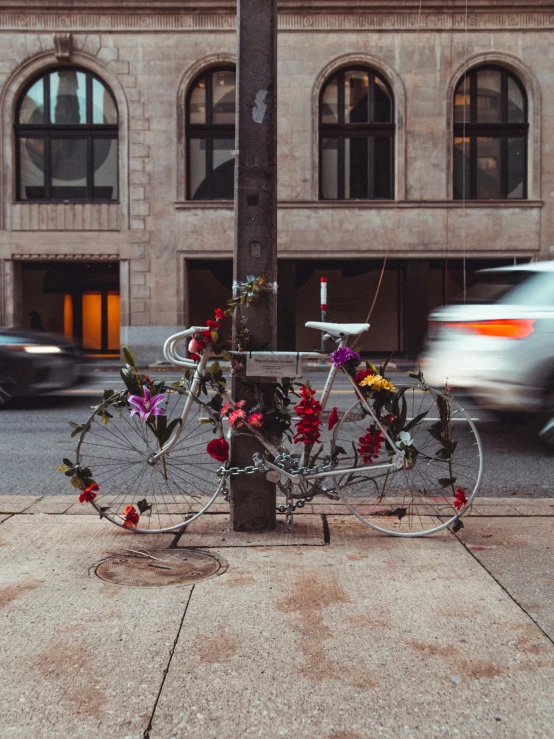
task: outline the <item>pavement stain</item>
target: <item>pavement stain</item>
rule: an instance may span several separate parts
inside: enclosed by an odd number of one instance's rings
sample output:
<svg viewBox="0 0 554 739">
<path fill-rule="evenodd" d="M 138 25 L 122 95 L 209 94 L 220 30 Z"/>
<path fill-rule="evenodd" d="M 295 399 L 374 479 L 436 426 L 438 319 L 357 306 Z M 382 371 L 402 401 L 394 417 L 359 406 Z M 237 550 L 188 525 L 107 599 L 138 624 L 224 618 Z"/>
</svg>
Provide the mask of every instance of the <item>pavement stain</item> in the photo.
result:
<svg viewBox="0 0 554 739">
<path fill-rule="evenodd" d="M 456 660 L 456 667 L 468 677 L 479 679 L 486 678 L 491 678 L 498 677 L 507 671 L 507 667 L 501 667 L 491 662 L 485 661 Z"/>
<path fill-rule="evenodd" d="M 333 635 L 323 618 L 322 610 L 336 604 L 351 603 L 350 598 L 340 583 L 332 578 L 326 579 L 312 573 L 305 572 L 297 575 L 295 581 L 287 594 L 280 598 L 276 605 L 279 610 L 289 614 L 293 620 L 293 629 L 299 636 L 299 648 L 304 660 L 299 667 L 300 674 L 315 682 L 339 679 L 360 690 L 367 691 L 377 687 L 378 683 L 373 674 L 359 666 L 345 663 L 329 657 L 325 644 Z"/>
<path fill-rule="evenodd" d="M 0 588 L 0 609 L 4 608 L 27 593 L 33 591 L 41 585 L 43 581 L 33 578 L 28 578 L 15 585 L 11 585 Z"/>
<path fill-rule="evenodd" d="M 248 571 L 238 571 L 234 570 L 230 571 L 228 570 L 223 577 L 218 578 L 217 583 L 218 586 L 239 587 L 254 585 L 256 582 L 252 572 Z"/>
<path fill-rule="evenodd" d="M 237 635 L 230 632 L 225 625 L 219 627 L 215 627 L 214 632 L 218 630 L 218 633 L 213 633 L 208 635 L 202 634 L 197 635 L 192 645 L 192 649 L 198 657 L 201 663 L 208 663 L 213 664 L 227 661 L 239 653 L 239 640 Z"/>
<path fill-rule="evenodd" d="M 553 649 L 552 644 L 543 642 L 542 643 L 527 637 L 521 636 L 518 641 L 517 646 L 519 650 L 527 653 L 536 655 L 543 654 L 552 653 Z"/>
<path fill-rule="evenodd" d="M 417 641 L 412 641 L 408 643 L 414 650 L 434 656 L 450 656 L 455 654 L 459 651 L 454 645 L 445 645 L 421 642 Z"/>
<path fill-rule="evenodd" d="M 84 713 L 96 719 L 100 720 L 105 717 L 106 707 L 108 700 L 106 694 L 98 685 L 101 681 L 101 677 L 94 674 L 95 653 L 81 644 L 73 646 L 58 642 L 38 654 L 34 659 L 32 663 L 50 684 L 57 684 L 61 700 L 70 704 L 72 710 L 76 713 Z"/>
</svg>

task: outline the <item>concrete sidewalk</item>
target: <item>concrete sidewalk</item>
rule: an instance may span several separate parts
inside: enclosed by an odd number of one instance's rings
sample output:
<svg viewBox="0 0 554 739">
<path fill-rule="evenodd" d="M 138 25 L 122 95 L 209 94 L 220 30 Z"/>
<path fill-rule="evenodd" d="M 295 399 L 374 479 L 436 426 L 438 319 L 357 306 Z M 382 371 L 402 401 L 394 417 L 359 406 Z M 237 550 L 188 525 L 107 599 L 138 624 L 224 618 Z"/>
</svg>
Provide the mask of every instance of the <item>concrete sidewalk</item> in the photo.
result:
<svg viewBox="0 0 554 739">
<path fill-rule="evenodd" d="M 458 536 L 447 532 L 414 541 L 380 536 L 333 503 L 308 507 L 295 519 L 295 531 L 287 535 L 282 520 L 272 534 L 230 533 L 224 507 L 194 523 L 179 545 L 209 548 L 229 563 L 225 573 L 193 585 L 147 589 L 112 585 L 95 577 L 93 565 L 112 553 L 130 548 L 163 549 L 172 539 L 165 535 L 135 537 L 90 514 L 90 506 L 75 506 L 75 496 L 0 496 L 0 608 L 3 675 L 0 704 L 0 737 L 181 738 L 298 737 L 342 739 L 373 737 L 552 737 L 554 715 L 554 499 L 480 499 Z"/>
</svg>

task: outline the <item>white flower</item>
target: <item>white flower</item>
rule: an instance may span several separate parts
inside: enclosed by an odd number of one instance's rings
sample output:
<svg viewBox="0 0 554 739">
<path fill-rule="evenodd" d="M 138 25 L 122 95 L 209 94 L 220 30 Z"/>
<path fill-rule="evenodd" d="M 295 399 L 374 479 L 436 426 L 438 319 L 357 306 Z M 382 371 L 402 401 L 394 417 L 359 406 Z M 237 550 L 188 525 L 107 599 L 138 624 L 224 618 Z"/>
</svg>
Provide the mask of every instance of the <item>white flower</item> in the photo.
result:
<svg viewBox="0 0 554 739">
<path fill-rule="evenodd" d="M 405 450 L 400 450 L 394 454 L 391 461 L 394 467 L 398 469 L 402 469 L 404 465 L 405 454 Z"/>
<path fill-rule="evenodd" d="M 398 446 L 403 443 L 406 447 L 411 445 L 413 440 L 409 433 L 410 432 L 403 431 L 398 434 L 397 445 Z"/>
</svg>

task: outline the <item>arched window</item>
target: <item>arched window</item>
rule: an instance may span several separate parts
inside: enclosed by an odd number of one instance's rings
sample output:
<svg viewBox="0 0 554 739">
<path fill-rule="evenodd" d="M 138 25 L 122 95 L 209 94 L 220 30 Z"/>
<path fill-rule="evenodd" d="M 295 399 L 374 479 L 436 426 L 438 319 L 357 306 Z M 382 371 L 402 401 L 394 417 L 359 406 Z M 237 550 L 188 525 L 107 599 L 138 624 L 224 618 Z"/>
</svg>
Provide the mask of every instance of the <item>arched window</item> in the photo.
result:
<svg viewBox="0 0 554 739">
<path fill-rule="evenodd" d="M 105 202 L 118 200 L 118 114 L 115 99 L 108 87 L 94 74 L 84 69 L 69 67 L 60 67 L 42 74 L 31 82 L 22 93 L 17 105 L 15 129 L 16 149 L 17 200 L 24 201 L 74 202 L 79 201 Z"/>
<path fill-rule="evenodd" d="M 527 99 L 524 87 L 516 76 L 506 69 L 495 66 L 481 66 L 468 71 L 459 82 L 454 93 L 454 145 L 453 190 L 455 199 L 523 199 L 527 197 L 527 147 L 528 127 Z"/>
<path fill-rule="evenodd" d="M 319 143 L 320 171 L 320 199 L 365 199 L 369 200 L 390 199 L 394 197 L 393 171 L 394 151 L 394 103 L 392 91 L 387 82 L 370 67 L 355 67 L 339 70 L 323 87 L 320 98 Z"/>
<path fill-rule="evenodd" d="M 194 80 L 187 96 L 186 112 L 187 174 L 187 200 L 210 200 L 233 199 L 234 187 L 235 111 L 235 69 L 231 67 L 206 70 Z"/>
</svg>

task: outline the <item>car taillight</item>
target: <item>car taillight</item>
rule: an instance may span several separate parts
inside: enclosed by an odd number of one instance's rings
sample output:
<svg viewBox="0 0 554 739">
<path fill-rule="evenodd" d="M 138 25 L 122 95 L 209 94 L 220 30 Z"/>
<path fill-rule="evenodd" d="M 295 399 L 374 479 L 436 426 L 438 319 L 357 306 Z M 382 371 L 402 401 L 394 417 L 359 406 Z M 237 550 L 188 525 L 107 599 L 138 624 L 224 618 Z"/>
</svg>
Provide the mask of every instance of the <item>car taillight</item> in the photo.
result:
<svg viewBox="0 0 554 739">
<path fill-rule="evenodd" d="M 459 330 L 464 330 L 482 336 L 501 338 L 522 339 L 527 337 L 534 332 L 533 324 L 536 320 L 524 319 L 500 319 L 496 320 L 467 322 L 454 322 L 443 324 L 449 328 L 455 328 Z"/>
</svg>

